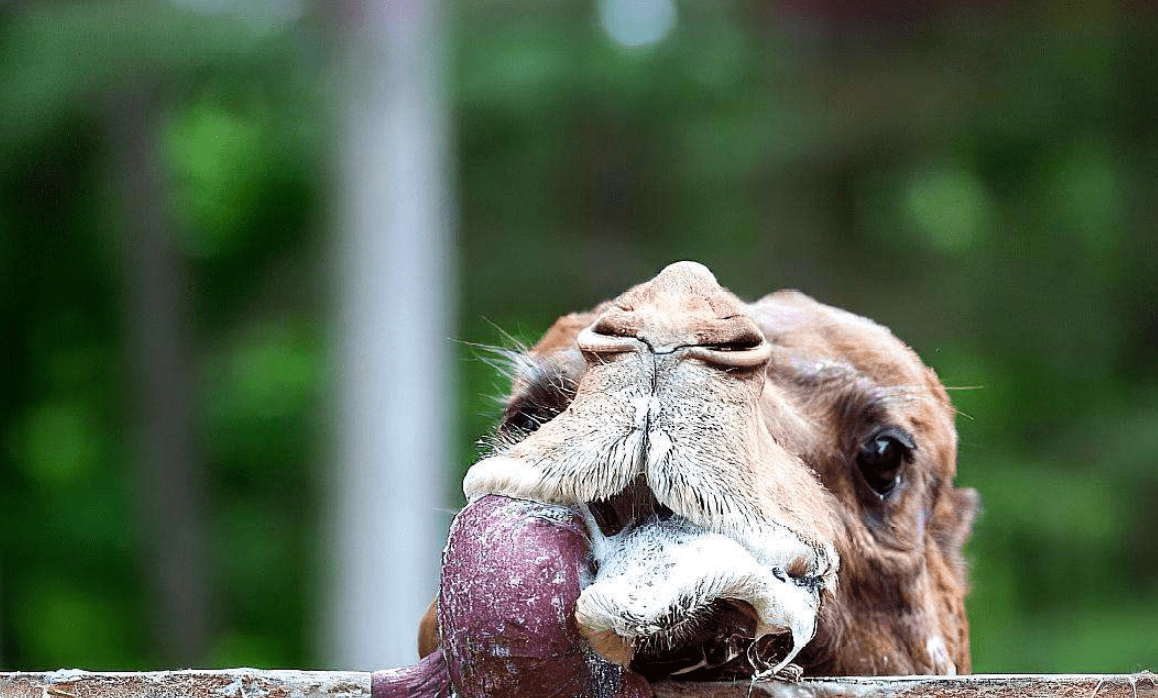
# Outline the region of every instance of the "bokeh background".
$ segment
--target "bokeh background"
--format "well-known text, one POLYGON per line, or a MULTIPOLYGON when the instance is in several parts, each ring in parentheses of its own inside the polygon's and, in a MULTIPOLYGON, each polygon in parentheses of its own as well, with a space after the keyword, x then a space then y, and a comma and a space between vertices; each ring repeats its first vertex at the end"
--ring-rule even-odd
MULTIPOLYGON (((441 531, 462 499, 456 485, 494 421, 505 383, 478 346, 532 342, 556 316, 614 295, 677 259, 699 259, 742 298, 789 286, 889 325, 939 372, 961 410, 959 482, 980 489, 985 507, 968 548, 975 671, 1122 672, 1158 666, 1158 14, 1151 3, 1106 0, 1064 4, 803 0, 732 2, 490 0, 446 5, 425 20, 411 3, 291 0, 145 2, 5 0, 0 18, 0 669, 142 669, 181 666, 337 667, 406 662, 393 656, 361 661, 333 650, 335 511, 342 509, 344 393, 364 379, 345 358, 360 316, 432 318, 440 350, 382 355, 384 380, 438 372, 431 399, 371 415, 369 425, 405 411, 446 440, 425 463, 386 463, 383 483, 409 469, 446 468, 444 506, 416 506, 441 531), (412 249, 374 243, 376 218, 349 211, 374 206, 376 187, 386 202, 417 192, 434 218, 383 217, 382 239, 428 243, 427 292, 350 312, 350 259, 381 260, 382 275, 406 283, 412 249), (385 175, 356 125, 416 83, 419 112, 384 148, 426 157, 385 175), (446 355, 434 370, 411 355, 446 355)), ((370 529, 384 552, 403 545, 394 531, 370 529)), ((412 625, 377 632, 413 638, 412 625)))

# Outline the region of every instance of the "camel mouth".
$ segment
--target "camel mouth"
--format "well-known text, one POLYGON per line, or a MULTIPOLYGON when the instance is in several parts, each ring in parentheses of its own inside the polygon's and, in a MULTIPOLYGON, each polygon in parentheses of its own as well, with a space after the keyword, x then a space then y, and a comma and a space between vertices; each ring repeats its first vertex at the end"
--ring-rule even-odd
POLYGON ((723 597, 712 602, 705 608, 691 612, 674 627, 660 634, 638 640, 629 666, 631 670, 652 681, 668 678, 684 681, 722 681, 745 678, 779 665, 793 654, 792 632, 787 628, 779 628, 757 638, 758 614, 749 602, 723 597))
POLYGON ((648 485, 646 477, 641 474, 619 493, 607 498, 595 500, 587 504, 587 508, 600 533, 608 537, 620 534, 624 529, 635 526, 646 525, 650 522, 660 522, 672 519, 675 515, 671 509, 658 501, 654 493, 648 485))
POLYGON ((591 537, 597 572, 577 601, 575 614, 580 630, 594 650, 606 659, 627 666, 648 679, 721 680, 780 670, 810 641, 815 631, 821 592, 817 585, 763 565, 735 539, 710 531, 650 503, 645 486, 581 508, 591 537))

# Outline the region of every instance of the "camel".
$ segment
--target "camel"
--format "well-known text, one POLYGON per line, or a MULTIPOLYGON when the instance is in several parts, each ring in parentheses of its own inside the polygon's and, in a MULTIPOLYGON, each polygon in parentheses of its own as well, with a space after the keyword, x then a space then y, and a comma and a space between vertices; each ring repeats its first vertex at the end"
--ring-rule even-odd
MULTIPOLYGON (((559 318, 538 343, 513 358, 514 380, 491 452, 471 467, 462 484, 470 504, 455 524, 444 560, 443 589, 420 628, 420 654, 444 654, 453 676, 465 677, 457 662, 485 668, 484 654, 503 655, 505 636, 523 634, 519 647, 534 647, 538 630, 511 621, 514 605, 539 603, 529 570, 554 572, 555 631, 567 641, 551 650, 553 659, 604 662, 612 674, 587 668, 569 691, 578 694, 647 695, 647 681, 814 675, 951 674, 970 671, 966 568, 962 553, 979 502, 975 491, 954 486, 957 441, 952 404, 935 373, 884 326, 792 291, 773 292, 749 305, 721 286, 706 266, 679 261, 609 302, 559 318), (488 537, 479 531, 501 518, 504 534, 488 537), (502 548, 517 547, 505 564, 502 548)), ((476 695, 517 695, 497 690, 476 695)))

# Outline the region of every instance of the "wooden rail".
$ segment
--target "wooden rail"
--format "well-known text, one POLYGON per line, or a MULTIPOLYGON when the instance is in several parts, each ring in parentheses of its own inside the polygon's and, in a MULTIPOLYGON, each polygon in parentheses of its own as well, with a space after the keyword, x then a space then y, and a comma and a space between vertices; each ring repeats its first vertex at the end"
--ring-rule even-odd
MULTIPOLYGON (((883 697, 917 698, 1158 698, 1158 675, 1146 671, 1133 674, 986 675, 954 677, 917 676, 826 678, 806 679, 798 683, 659 683, 654 686, 657 698, 872 698, 883 697)), ((0 698, 186 698, 371 698, 371 673, 241 669, 222 670, 194 670, 136 673, 101 673, 76 670, 0 673, 0 698)))

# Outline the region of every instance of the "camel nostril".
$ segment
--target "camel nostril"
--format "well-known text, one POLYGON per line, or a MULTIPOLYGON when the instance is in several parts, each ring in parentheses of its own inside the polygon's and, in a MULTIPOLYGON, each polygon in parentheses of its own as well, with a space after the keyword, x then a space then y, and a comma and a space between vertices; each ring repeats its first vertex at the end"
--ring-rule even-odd
POLYGON ((609 355, 640 351, 648 345, 638 337, 637 329, 632 325, 615 316, 605 316, 594 324, 581 331, 575 340, 578 348, 587 355, 602 357, 609 355))
POLYGON ((753 369, 764 365, 771 359, 771 348, 757 326, 748 318, 738 317, 729 320, 726 324, 720 327, 708 328, 697 336, 697 345, 688 348, 689 356, 726 369, 753 369))
POLYGON ((763 336, 757 328, 746 323, 737 328, 729 328, 726 334, 722 334, 707 338, 701 342, 702 346, 714 351, 723 352, 749 351, 760 347, 765 341, 763 336))
POLYGON ((603 316, 593 325, 591 329, 594 334, 608 337, 625 338, 638 338, 638 328, 624 316, 620 314, 609 314, 603 316))
POLYGON ((721 350, 709 347, 691 347, 686 351, 689 357, 698 359, 706 363, 725 369, 756 369, 765 366, 771 357, 770 348, 765 344, 749 350, 721 350))

